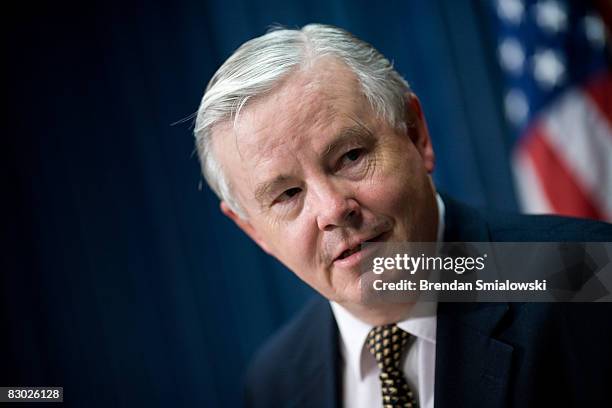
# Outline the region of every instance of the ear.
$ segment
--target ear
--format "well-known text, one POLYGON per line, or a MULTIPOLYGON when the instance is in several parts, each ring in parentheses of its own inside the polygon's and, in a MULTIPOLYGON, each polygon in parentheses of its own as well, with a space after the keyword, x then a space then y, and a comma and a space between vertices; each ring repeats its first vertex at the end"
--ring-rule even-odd
POLYGON ((252 224, 247 220, 242 218, 236 213, 222 200, 220 204, 220 209, 223 214, 229 218, 243 231, 254 241, 267 253, 272 255, 271 251, 267 244, 266 244, 252 224))
POLYGON ((420 102, 415 94, 411 92, 407 92, 405 95, 406 105, 406 119, 407 131, 417 150, 421 156, 425 167, 428 173, 432 173, 435 167, 435 156, 428 130, 425 118, 420 102))

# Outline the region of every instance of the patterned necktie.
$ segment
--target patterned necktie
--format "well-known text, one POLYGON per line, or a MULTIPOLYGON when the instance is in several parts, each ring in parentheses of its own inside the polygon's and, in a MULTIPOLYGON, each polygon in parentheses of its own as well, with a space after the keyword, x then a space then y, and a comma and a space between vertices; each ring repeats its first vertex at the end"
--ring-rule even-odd
POLYGON ((417 405, 414 394, 410 389, 402 372, 400 364, 404 349, 408 342, 410 335, 404 331, 398 328, 396 324, 389 324, 387 325, 374 327, 369 333, 366 341, 370 352, 374 355, 381 371, 380 376, 382 388, 383 408, 394 408, 398 407, 407 408, 416 408, 417 405))

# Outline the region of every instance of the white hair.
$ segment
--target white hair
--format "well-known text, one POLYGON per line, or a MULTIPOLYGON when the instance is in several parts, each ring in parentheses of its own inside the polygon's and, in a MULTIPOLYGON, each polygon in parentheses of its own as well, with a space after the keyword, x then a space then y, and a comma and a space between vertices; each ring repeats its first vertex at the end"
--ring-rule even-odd
POLYGON ((235 51, 216 72, 208 84, 197 113, 194 132, 198 154, 205 179, 217 196, 242 218, 246 217, 241 206, 231 192, 231 185, 218 161, 212 156, 212 130, 217 125, 233 119, 235 127, 240 112, 250 100, 270 92, 298 68, 309 66, 318 57, 333 56, 346 64, 356 75, 364 94, 375 112, 392 126, 405 129, 405 93, 410 90, 408 84, 385 57, 372 46, 340 28, 319 24, 308 24, 300 30, 276 28, 264 35, 246 42, 235 51))

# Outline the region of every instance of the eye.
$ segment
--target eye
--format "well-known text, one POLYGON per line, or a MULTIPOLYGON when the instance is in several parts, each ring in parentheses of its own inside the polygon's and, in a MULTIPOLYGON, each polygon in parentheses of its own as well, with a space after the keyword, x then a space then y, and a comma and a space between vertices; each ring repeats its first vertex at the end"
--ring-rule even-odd
POLYGON ((297 195, 302 191, 302 189, 297 187, 296 187, 285 190, 274 202, 275 203, 284 202, 290 200, 297 195))
POLYGON ((344 158, 348 159, 350 161, 354 161, 358 160, 361 156, 363 152, 362 149, 352 149, 344 155, 344 158))
POLYGON ((345 166, 350 166, 361 160, 365 152, 363 148, 356 148, 350 150, 343 155, 340 159, 339 164, 340 169, 345 166))

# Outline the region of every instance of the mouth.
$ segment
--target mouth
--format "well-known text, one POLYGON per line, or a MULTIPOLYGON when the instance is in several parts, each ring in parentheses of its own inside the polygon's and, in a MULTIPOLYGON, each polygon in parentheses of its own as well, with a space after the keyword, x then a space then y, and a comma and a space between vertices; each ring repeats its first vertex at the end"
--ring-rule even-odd
POLYGON ((361 249, 361 244, 359 244, 359 245, 351 249, 350 249, 343 251, 337 259, 337 260, 341 260, 346 258, 355 253, 359 252, 361 249))
POLYGON ((357 244, 343 251, 334 261, 341 261, 351 257, 356 254, 362 251, 362 245, 366 243, 375 242, 380 242, 385 241, 389 234, 389 231, 385 231, 373 237, 363 241, 359 241, 357 244))

